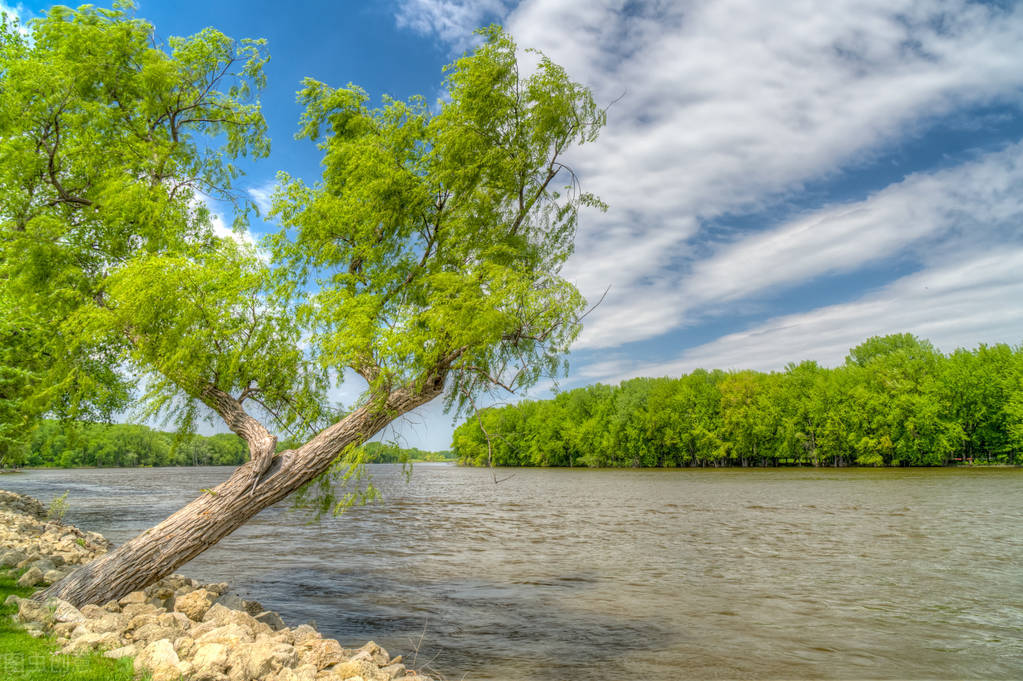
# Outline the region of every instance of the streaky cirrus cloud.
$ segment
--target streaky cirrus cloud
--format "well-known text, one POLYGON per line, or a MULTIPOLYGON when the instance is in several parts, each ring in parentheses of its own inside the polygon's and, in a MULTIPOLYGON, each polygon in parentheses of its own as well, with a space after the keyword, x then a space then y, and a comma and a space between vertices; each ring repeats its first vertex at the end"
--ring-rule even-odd
MULTIPOLYGON (((588 186, 613 207, 606 216, 588 216, 568 272, 591 298, 611 284, 613 293, 591 317, 580 347, 609 347, 654 337, 685 322, 687 307, 678 300, 679 289, 696 263, 707 254, 708 222, 735 213, 763 211, 817 181, 876 160, 892 145, 924 133, 937 118, 969 107, 1000 102, 1019 103, 1023 81, 1023 15, 1017 5, 1008 8, 964 2, 914 1, 803 3, 760 3, 743 1, 648 3, 638 10, 625 2, 580 3, 567 0, 527 0, 513 11, 507 23, 521 44, 540 47, 598 93, 604 102, 625 95, 609 109, 609 124, 598 144, 580 150, 573 159, 588 186)), ((893 243, 865 238, 865 248, 875 247, 875 257, 888 257, 893 243)), ((790 267, 783 250, 773 269, 790 267)), ((856 259, 860 264, 874 259, 864 251, 856 259)))
POLYGON ((580 375, 591 380, 618 381, 639 376, 679 375, 700 368, 779 370, 788 362, 810 359, 832 366, 840 363, 851 348, 871 336, 909 332, 928 339, 947 353, 958 347, 975 347, 981 337, 988 343, 1021 344, 1023 337, 1019 322, 1023 314, 1023 245, 1011 249, 986 253, 903 277, 879 290, 855 301, 773 318, 745 330, 687 350, 678 357, 664 362, 645 362, 620 358, 587 367, 580 375))

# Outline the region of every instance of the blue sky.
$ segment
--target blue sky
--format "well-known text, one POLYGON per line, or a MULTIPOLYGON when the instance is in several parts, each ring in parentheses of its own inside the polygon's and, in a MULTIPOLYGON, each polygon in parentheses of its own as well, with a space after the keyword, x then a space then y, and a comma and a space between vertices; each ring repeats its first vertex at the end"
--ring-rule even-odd
MULTIPOLYGON (((293 97, 302 76, 333 84, 358 83, 374 96, 439 95, 442 66, 472 44, 472 29, 494 20, 506 26, 522 46, 542 49, 606 102, 614 101, 603 137, 571 158, 585 185, 611 205, 608 213, 585 215, 566 274, 594 301, 610 286, 606 301, 589 316, 562 387, 643 375, 678 375, 698 367, 776 369, 795 359, 837 365, 851 346, 872 335, 908 331, 929 339, 944 351, 986 343, 1023 341, 1023 10, 1019 3, 948 0, 833 0, 829 2, 554 0, 396 0, 389 2, 142 1, 137 15, 153 21, 160 36, 189 34, 211 25, 234 37, 265 37, 272 55, 263 100, 273 142, 272 158, 249 167, 242 186, 259 200, 266 196, 277 169, 311 180, 318 176, 319 156, 311 144, 292 140, 300 111, 293 97)), ((390 433, 407 444, 435 449, 448 447, 451 419, 430 405, 390 433)), ((24 3, 13 8, 25 18, 51 3, 24 3)), ((255 236, 273 227, 253 224, 255 236)))

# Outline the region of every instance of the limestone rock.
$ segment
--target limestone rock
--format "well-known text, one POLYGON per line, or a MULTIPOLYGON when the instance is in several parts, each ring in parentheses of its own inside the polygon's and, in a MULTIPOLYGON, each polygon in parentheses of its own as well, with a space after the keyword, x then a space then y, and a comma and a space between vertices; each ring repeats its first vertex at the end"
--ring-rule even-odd
POLYGON ((178 681, 181 675, 178 666, 180 661, 170 641, 163 639, 149 644, 135 659, 134 664, 135 673, 141 674, 148 670, 152 675, 152 681, 178 681))
POLYGON ((228 593, 222 595, 216 599, 216 604, 233 610, 244 611, 245 609, 244 602, 240 597, 235 594, 228 593))
POLYGON ((0 567, 14 567, 27 558, 27 556, 21 551, 11 549, 0 554, 0 567))
POLYGON ((356 653, 366 653, 372 661, 379 666, 385 666, 390 662, 390 657, 385 649, 384 649, 373 641, 369 641, 356 651, 356 653))
POLYGON ((67 602, 59 599, 52 599, 47 605, 54 605, 53 617, 54 621, 64 623, 78 623, 85 622, 87 619, 83 613, 74 606, 67 602))
POLYGON ((117 601, 122 607, 134 604, 145 604, 147 597, 144 591, 136 591, 128 594, 117 601))
POLYGON ((254 641, 254 636, 247 630, 235 623, 230 623, 212 630, 204 634, 196 639, 196 643, 201 646, 210 643, 220 643, 232 647, 239 645, 243 643, 248 643, 254 641))
POLYGON ((295 647, 303 663, 310 663, 316 666, 318 671, 347 660, 348 656, 345 651, 336 640, 314 638, 310 637, 298 643, 295 647))
POLYGON ((200 622, 214 603, 214 598, 213 594, 205 589, 198 589, 187 594, 177 597, 174 604, 174 611, 182 613, 193 621, 200 622))
POLYGON ((104 652, 103 656, 112 659, 119 659, 123 657, 131 657, 137 655, 137 646, 130 644, 125 646, 104 652))
POLYGON ((25 588, 30 588, 40 584, 43 580, 43 572, 37 567, 33 566, 26 571, 17 582, 18 586, 25 588))
POLYGON ((48 584, 53 584, 61 580, 65 575, 65 573, 57 569, 47 570, 43 575, 43 579, 42 581, 48 584))
POLYGON ((259 622, 266 624, 274 631, 279 631, 286 628, 285 624, 279 614, 271 611, 264 611, 254 616, 254 619, 259 622))
POLYGON ((122 640, 118 634, 114 632, 102 633, 96 633, 88 632, 81 635, 74 635, 69 642, 64 647, 61 652, 65 654, 80 654, 99 649, 115 649, 123 646, 122 640))
POLYGON ((215 674, 223 674, 226 670, 228 663, 228 647, 221 643, 209 643, 197 647, 192 660, 194 672, 197 676, 204 678, 213 678, 215 674))

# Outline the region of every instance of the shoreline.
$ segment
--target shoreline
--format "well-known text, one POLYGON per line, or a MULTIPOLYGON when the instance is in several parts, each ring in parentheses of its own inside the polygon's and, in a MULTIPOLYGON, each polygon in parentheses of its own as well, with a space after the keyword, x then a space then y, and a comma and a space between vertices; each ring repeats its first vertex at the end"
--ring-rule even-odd
MULTIPOLYGON (((205 584, 175 573, 118 600, 77 608, 57 598, 41 603, 12 596, 7 600, 19 608, 15 619, 34 637, 52 636, 62 654, 86 654, 97 650, 110 659, 133 658, 136 673, 150 672, 153 681, 425 681, 431 678, 406 668, 400 655, 392 657, 372 640, 356 649, 344 648, 337 640, 325 638, 310 624, 289 628, 277 613, 265 610, 257 601, 244 600, 232 592, 229 583, 205 584)), ((47 511, 37 499, 0 489, 0 569, 17 578, 20 587, 35 588, 54 582, 109 550, 113 546, 104 536, 47 518, 47 511)))

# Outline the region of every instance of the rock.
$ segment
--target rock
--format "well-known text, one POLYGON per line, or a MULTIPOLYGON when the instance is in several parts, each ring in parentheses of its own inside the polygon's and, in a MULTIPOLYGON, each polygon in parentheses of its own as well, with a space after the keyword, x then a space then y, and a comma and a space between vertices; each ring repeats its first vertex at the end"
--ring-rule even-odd
POLYGON ((231 651, 232 668, 236 667, 240 668, 247 679, 261 679, 271 673, 286 667, 291 667, 298 663, 298 656, 293 646, 263 639, 246 646, 241 646, 231 651))
POLYGON ((55 606, 53 612, 53 617, 54 621, 62 623, 80 623, 88 620, 83 613, 74 606, 67 602, 59 599, 53 599, 46 604, 48 605, 55 606))
POLYGON ((216 599, 215 603, 229 609, 241 611, 245 610, 244 602, 240 597, 235 594, 227 593, 216 599))
POLYGON ((257 601, 242 600, 244 612, 254 617, 265 610, 261 604, 257 601))
POLYGON ((394 680, 405 676, 406 668, 403 664, 397 663, 381 667, 381 672, 387 674, 390 679, 394 680))
POLYGON ((297 643, 295 647, 302 662, 315 665, 318 671, 344 661, 348 658, 347 653, 336 640, 314 638, 310 637, 297 643))
POLYGON ((14 594, 9 594, 4 602, 4 606, 16 605, 21 600, 20 597, 14 594))
POLYGON ((149 644, 135 659, 134 664, 135 673, 141 674, 148 670, 152 676, 152 681, 178 681, 181 675, 178 666, 180 661, 170 641, 163 639, 149 644))
POLYGON ((331 671, 337 674, 339 679, 348 679, 355 676, 360 676, 369 681, 389 681, 392 677, 381 671, 379 667, 369 660, 363 659, 353 659, 341 663, 334 666, 331 671))
POLYGON ((266 624, 274 631, 279 631, 285 629, 286 626, 279 614, 271 611, 264 611, 254 616, 256 621, 266 624))
POLYGON ((113 659, 119 659, 123 657, 132 657, 137 655, 137 646, 130 644, 116 649, 106 651, 102 656, 113 659))
POLYGON ((34 562, 32 566, 36 567, 44 574, 49 571, 56 569, 56 565, 51 560, 47 559, 42 559, 34 562))
POLYGON ((205 589, 199 589, 176 598, 174 605, 174 611, 182 613, 193 621, 200 622, 214 603, 214 595, 205 589))
POLYGON ((53 584, 61 580, 65 575, 65 573, 57 569, 51 569, 53 570, 46 571, 43 575, 43 582, 49 584, 53 584))
POLYGON ((254 641, 254 636, 247 630, 235 623, 230 623, 212 630, 203 634, 196 639, 196 643, 201 646, 210 643, 220 643, 232 647, 242 644, 254 641))
POLYGON ((28 557, 21 551, 11 549, 0 554, 0 567, 14 567, 23 561, 28 557))
POLYGON ((18 606, 17 621, 24 623, 36 623, 44 627, 52 623, 52 613, 49 608, 31 599, 17 599, 18 606))
POLYGON ((185 635, 175 639, 173 645, 175 650, 181 659, 190 658, 195 654, 197 647, 194 639, 190 636, 185 635))
POLYGON ((120 604, 115 600, 110 600, 101 607, 105 610, 112 613, 120 613, 121 609, 120 604))
POLYGON ((275 677, 275 681, 316 681, 317 675, 317 671, 314 665, 304 665, 295 669, 285 668, 281 669, 275 677))
POLYGON ((33 566, 26 571, 18 581, 18 586, 25 588, 30 588, 39 584, 43 581, 43 572, 37 567, 33 566))
POLYGON ((209 678, 217 674, 223 674, 226 670, 228 662, 228 647, 220 643, 209 643, 196 648, 192 661, 195 674, 201 678, 209 678))
POLYGON ((96 633, 88 632, 81 635, 73 635, 69 643, 65 645, 61 652, 64 654, 81 654, 97 649, 116 649, 124 645, 119 635, 115 632, 101 633, 96 633))
POLYGON ((356 653, 366 653, 372 661, 378 666, 385 666, 390 662, 390 657, 385 649, 384 649, 373 641, 369 641, 356 651, 356 653))
POLYGON ((117 601, 122 607, 134 604, 145 604, 147 597, 144 591, 136 591, 128 594, 117 601))
POLYGON ((101 617, 108 613, 103 608, 94 604, 85 604, 79 611, 87 618, 96 618, 101 617))

